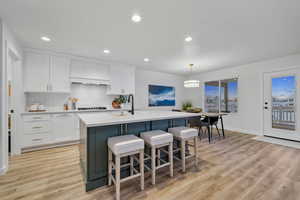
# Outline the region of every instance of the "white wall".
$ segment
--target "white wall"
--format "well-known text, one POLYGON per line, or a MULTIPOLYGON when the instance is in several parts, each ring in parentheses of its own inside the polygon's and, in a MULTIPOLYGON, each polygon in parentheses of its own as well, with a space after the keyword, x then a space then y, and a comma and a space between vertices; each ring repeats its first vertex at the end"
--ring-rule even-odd
MULTIPOLYGON (((22 84, 22 51, 20 46, 7 26, 0 20, 0 32, 1 59, 1 65, 0 63, 1 69, 1 88, 0 95, 1 93, 0 111, 1 115, 0 122, 0 136, 1 140, 0 147, 0 174, 5 172, 8 167, 8 121, 7 116, 8 118, 8 105, 7 107, 8 100, 7 93, 8 95, 7 87, 8 89, 7 79, 7 75, 8 67, 12 67, 8 63, 9 55, 14 54, 15 58, 19 60, 16 63, 16 68, 12 70, 12 77, 17 80, 16 85, 20 86, 14 90, 16 103, 15 109, 16 121, 18 124, 20 120, 20 109, 24 107, 24 96, 20 93, 20 89, 22 84)), ((16 128, 16 136, 16 138, 18 134, 18 130, 16 128)))
POLYGON ((182 76, 165 73, 159 72, 150 71, 146 70, 136 69, 135 78, 135 83, 136 81, 135 88, 135 105, 137 109, 166 109, 181 108, 182 103, 185 99, 184 94, 184 86, 183 88, 184 77, 182 76), (176 106, 168 107, 149 107, 148 104, 148 86, 149 84, 171 86, 175 87, 176 106))
MULTIPOLYGON (((190 77, 200 80, 202 84, 206 81, 223 79, 235 77, 238 77, 238 113, 224 117, 224 124, 225 128, 242 132, 260 135, 264 134, 263 133, 263 73, 271 71, 286 70, 290 68, 300 67, 300 53, 299 55, 295 55, 264 61, 254 63, 220 70, 196 74, 190 77)), ((187 89, 186 94, 195 106, 203 107, 203 96, 204 94, 203 87, 196 89, 187 89)))

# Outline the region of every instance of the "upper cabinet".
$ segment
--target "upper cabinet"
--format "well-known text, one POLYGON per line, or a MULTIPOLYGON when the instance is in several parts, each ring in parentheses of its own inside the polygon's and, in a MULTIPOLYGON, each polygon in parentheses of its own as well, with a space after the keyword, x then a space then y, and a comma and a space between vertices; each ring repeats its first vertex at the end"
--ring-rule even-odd
POLYGON ((25 53, 24 72, 24 88, 25 92, 45 92, 48 90, 50 67, 50 56, 44 54, 40 54, 28 52, 25 53))
POLYGON ((70 92, 70 85, 71 85, 69 77, 70 75, 70 61, 68 58, 55 56, 51 56, 51 61, 50 76, 51 92, 59 92, 66 93, 70 92))
POLYGON ((111 83, 108 87, 107 92, 110 95, 123 95, 134 94, 135 92, 135 67, 128 66, 124 65, 115 65, 110 67, 110 77, 111 83))
POLYGON ((70 57, 58 54, 50 54, 37 52, 34 50, 29 50, 25 52, 24 73, 24 92, 43 92, 66 93, 71 93, 71 83, 73 82, 87 84, 107 85, 107 95, 126 95, 135 93, 135 67, 126 65, 102 63, 103 62, 91 59, 83 59, 70 56, 70 57))
POLYGON ((69 93, 70 91, 70 82, 69 78, 70 72, 70 62, 68 58, 62 57, 33 52, 25 52, 24 79, 24 92, 48 92, 69 93))

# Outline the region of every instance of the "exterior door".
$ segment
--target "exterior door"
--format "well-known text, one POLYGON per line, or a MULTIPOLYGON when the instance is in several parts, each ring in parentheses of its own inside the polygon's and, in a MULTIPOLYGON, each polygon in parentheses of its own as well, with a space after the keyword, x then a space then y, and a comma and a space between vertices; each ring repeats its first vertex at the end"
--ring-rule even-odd
POLYGON ((264 120, 264 135, 269 136, 292 140, 300 141, 300 130, 299 121, 300 117, 299 112, 300 112, 299 108, 300 90, 300 69, 296 69, 292 70, 288 70, 279 72, 272 72, 264 74, 264 120))

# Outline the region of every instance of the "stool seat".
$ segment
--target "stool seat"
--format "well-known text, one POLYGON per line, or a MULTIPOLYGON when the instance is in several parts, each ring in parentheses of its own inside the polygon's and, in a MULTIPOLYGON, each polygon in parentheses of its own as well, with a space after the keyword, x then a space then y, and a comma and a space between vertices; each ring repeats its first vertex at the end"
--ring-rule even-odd
POLYGON ((150 131, 144 132, 140 134, 141 138, 143 138, 145 142, 151 145, 152 146, 154 146, 166 144, 172 142, 173 142, 173 135, 164 131, 160 130, 152 130, 154 131, 150 131))
POLYGON ((175 137, 182 139, 188 139, 193 137, 198 136, 198 130, 193 128, 183 127, 172 127, 174 128, 170 128, 169 127, 168 132, 172 133, 175 137))
POLYGON ((108 145, 112 152, 116 155, 118 155, 132 152, 142 150, 140 149, 144 149, 144 141, 138 137, 134 135, 123 135, 125 136, 121 136, 108 138, 108 145))

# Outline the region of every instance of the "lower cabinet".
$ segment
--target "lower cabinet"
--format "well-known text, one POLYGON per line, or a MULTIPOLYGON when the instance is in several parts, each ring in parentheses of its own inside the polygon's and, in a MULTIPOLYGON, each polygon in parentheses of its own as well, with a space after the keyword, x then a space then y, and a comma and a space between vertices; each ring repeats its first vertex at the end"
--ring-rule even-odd
POLYGON ((68 141, 76 140, 80 139, 76 137, 76 129, 75 118, 74 114, 57 114, 53 115, 53 136, 54 142, 61 142, 68 141))
POLYGON ((61 144, 69 142, 78 141, 79 139, 79 122, 76 114, 72 113, 65 113, 61 114, 41 114, 23 115, 23 134, 22 147, 23 149, 39 147, 47 147, 50 145, 61 144))

